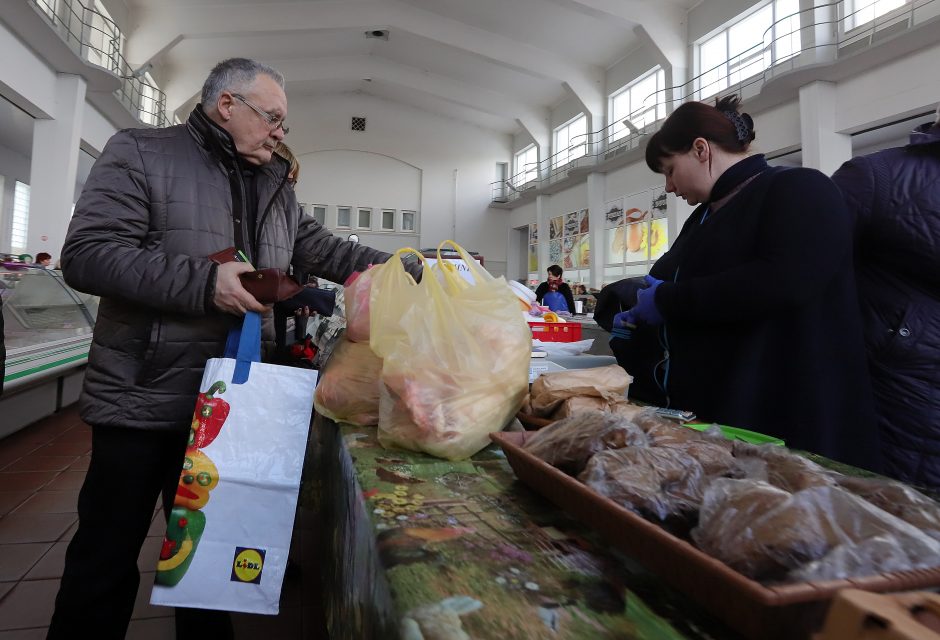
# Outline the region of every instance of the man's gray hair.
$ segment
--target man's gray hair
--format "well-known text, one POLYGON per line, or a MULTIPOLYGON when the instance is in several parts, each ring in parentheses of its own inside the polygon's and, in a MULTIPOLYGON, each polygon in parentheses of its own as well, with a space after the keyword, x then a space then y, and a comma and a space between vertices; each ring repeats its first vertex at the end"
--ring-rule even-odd
POLYGON ((284 85, 284 78, 282 74, 272 67, 254 60, 243 58, 231 58, 220 62, 212 69, 202 88, 201 101, 204 109, 214 109, 220 96, 223 91, 244 92, 260 73, 272 77, 283 89, 284 85))

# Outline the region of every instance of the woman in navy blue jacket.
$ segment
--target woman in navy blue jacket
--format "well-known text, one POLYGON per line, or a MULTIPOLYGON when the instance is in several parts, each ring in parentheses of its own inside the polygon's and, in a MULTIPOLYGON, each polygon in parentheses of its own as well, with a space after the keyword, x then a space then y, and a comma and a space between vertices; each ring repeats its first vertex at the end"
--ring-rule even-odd
POLYGON ((720 99, 716 107, 692 101, 679 107, 650 139, 645 153, 648 166, 666 177, 666 190, 697 206, 668 252, 655 263, 634 307, 615 316, 614 327, 637 326, 629 339, 613 339, 617 360, 636 378, 630 393, 655 404, 695 411, 701 419, 746 428, 783 438, 791 446, 871 469, 881 467, 852 265, 851 222, 836 186, 817 170, 770 167, 761 155, 750 155, 749 147, 755 136, 750 116, 738 113, 737 97, 720 99))
POLYGON ((923 125, 912 133, 908 146, 889 149, 847 161, 832 178, 840 188, 855 222, 856 274, 885 469, 890 476, 940 490, 940 116, 936 123, 923 125))

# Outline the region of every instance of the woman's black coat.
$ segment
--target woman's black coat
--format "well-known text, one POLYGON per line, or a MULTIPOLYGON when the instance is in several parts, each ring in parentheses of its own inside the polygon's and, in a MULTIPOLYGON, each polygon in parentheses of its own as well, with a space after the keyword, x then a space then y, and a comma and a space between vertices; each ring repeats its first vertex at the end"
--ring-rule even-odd
POLYGON ((769 168, 762 156, 751 156, 728 169, 715 183, 710 199, 694 211, 669 251, 652 266, 651 275, 664 281, 656 292, 656 304, 666 321, 662 327, 641 326, 630 340, 613 340, 617 360, 636 378, 630 394, 650 402, 695 411, 701 419, 758 431, 785 439, 788 445, 871 469, 881 467, 853 273, 851 223, 839 191, 825 175, 812 169, 769 168))

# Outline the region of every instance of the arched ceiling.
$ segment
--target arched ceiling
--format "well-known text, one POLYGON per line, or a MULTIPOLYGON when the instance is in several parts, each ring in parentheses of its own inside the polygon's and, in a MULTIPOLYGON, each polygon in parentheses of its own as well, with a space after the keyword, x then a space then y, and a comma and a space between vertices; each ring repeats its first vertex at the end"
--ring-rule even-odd
POLYGON ((507 133, 527 131, 536 139, 547 135, 549 109, 567 98, 576 97, 586 112, 603 117, 605 102, 605 70, 640 46, 652 46, 662 62, 684 67, 686 12, 697 0, 125 0, 128 10, 126 58, 135 68, 151 61, 158 70, 169 110, 188 109, 195 103, 204 78, 215 62, 230 56, 252 57, 271 64, 286 74, 288 98, 357 92, 395 101, 507 133), (388 29, 389 39, 366 38, 365 31, 388 29))

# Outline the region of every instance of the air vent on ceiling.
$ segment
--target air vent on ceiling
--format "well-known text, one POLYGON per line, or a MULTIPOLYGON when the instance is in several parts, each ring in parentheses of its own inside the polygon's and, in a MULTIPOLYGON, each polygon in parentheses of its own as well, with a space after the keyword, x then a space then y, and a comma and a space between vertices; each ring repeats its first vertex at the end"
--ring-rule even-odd
POLYGON ((389 31, 386 29, 375 29, 363 32, 366 38, 386 40, 386 42, 389 38, 389 31))
POLYGON ((366 131, 366 117, 351 117, 351 130, 356 131, 366 131))

